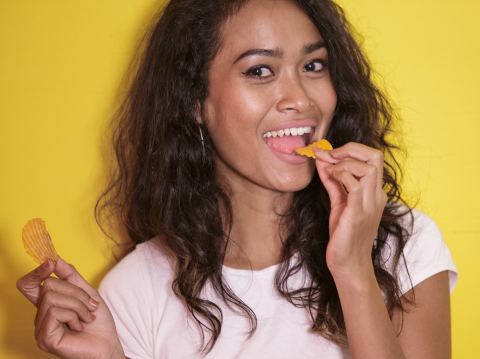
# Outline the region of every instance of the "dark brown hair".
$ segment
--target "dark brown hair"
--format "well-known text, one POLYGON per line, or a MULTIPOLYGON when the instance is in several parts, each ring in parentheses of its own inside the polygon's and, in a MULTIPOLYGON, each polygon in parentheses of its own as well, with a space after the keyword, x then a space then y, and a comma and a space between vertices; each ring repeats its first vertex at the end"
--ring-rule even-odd
MULTIPOLYGON (((226 212, 230 228, 233 220, 229 197, 215 181, 215 148, 209 137, 207 126, 201 125, 206 154, 203 158, 201 137, 194 114, 207 98, 209 67, 221 44, 221 28, 227 18, 234 15, 247 0, 171 0, 155 20, 152 30, 147 36, 128 92, 117 114, 114 131, 115 169, 109 186, 97 204, 96 213, 99 224, 102 216, 116 216, 127 235, 131 251, 135 245, 155 238, 175 265, 175 276, 172 289, 185 303, 188 310, 200 326, 203 337, 207 334, 210 340, 202 345, 205 353, 211 350, 221 331, 222 313, 218 304, 201 298, 200 293, 207 281, 227 304, 239 307, 250 320, 252 335, 257 327, 255 313, 235 295, 222 278, 222 264, 230 239, 224 228, 220 208, 226 212)), ((335 148, 354 141, 383 151, 386 159, 383 173, 384 187, 389 199, 382 218, 372 252, 375 275, 386 300, 388 312, 392 315, 395 308, 403 309, 397 279, 387 270, 382 252, 387 251, 387 235, 395 246, 392 250, 394 263, 398 263, 409 234, 400 218, 411 211, 407 206, 401 206, 400 168, 392 152, 398 148, 389 140, 396 116, 387 98, 372 81, 371 66, 355 39, 355 35, 341 8, 330 0, 294 0, 318 28, 327 46, 331 79, 338 98, 333 120, 326 137, 335 148)), ((288 229, 288 236, 283 239, 284 255, 275 280, 278 291, 290 302, 309 311, 314 331, 340 344, 346 344, 346 329, 339 297, 331 274, 326 266, 326 250, 329 239, 328 219, 330 212, 329 196, 316 173, 307 187, 295 193, 292 206, 282 217, 281 225, 288 229), (287 279, 302 269, 307 271, 312 279, 304 288, 290 291, 287 279), (289 261, 293 254, 298 254, 296 263, 289 261)))

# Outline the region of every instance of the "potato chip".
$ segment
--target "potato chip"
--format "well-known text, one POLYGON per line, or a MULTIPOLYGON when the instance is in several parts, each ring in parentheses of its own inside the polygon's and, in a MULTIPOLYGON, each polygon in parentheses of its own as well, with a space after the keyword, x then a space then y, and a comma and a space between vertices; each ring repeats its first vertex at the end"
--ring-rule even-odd
POLYGON ((45 222, 38 217, 27 222, 22 231, 22 242, 27 253, 34 258, 35 262, 41 264, 45 262, 49 259, 55 262, 57 262, 59 258, 49 234, 46 229, 45 222))
POLYGON ((300 148, 295 150, 296 154, 304 155, 315 159, 318 157, 316 157, 314 152, 314 148, 318 148, 326 150, 332 150, 333 148, 330 143, 326 140, 325 139, 321 139, 305 147, 300 148))

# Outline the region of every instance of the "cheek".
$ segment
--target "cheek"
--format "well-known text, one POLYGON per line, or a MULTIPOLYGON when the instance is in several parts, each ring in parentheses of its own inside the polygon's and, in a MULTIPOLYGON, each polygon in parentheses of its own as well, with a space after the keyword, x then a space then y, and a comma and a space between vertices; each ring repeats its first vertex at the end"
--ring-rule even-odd
POLYGON ((320 89, 319 94, 319 101, 321 101, 321 109, 325 117, 327 115, 333 116, 333 113, 335 109, 337 101, 337 96, 333 86, 329 78, 328 84, 320 89))
POLYGON ((239 135, 245 140, 257 138, 257 128, 259 124, 268 112, 272 105, 268 100, 274 98, 259 86, 253 86, 249 87, 243 86, 235 81, 228 82, 219 82, 212 86, 208 109, 209 128, 213 137, 229 138, 231 140, 235 140, 239 135))
POLYGON ((331 85, 320 88, 316 93, 316 102, 319 109, 321 113, 321 121, 317 131, 318 138, 324 138, 329 128, 336 108, 337 102, 337 96, 335 91, 332 85, 331 85))
POLYGON ((227 163, 229 167, 236 168, 246 161, 244 160, 253 156, 255 148, 254 143, 256 131, 256 123, 261 112, 261 106, 255 101, 255 97, 250 94, 246 91, 239 90, 238 87, 230 83, 217 81, 211 84, 210 95, 206 103, 206 108, 207 125, 211 138, 219 156, 223 162, 227 163))

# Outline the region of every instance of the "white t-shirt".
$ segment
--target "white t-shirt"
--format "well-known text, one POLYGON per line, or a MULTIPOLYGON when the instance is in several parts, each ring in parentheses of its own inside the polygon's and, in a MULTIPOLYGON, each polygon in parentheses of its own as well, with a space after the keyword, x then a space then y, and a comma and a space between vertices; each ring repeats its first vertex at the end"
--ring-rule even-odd
MULTIPOLYGON (((173 272, 170 263, 155 243, 151 241, 139 245, 107 274, 100 287, 100 292, 112 312, 120 339, 127 357, 132 359, 173 358, 199 358, 200 331, 193 319, 189 317, 184 304, 172 291, 173 272)), ((257 330, 249 340, 246 334, 249 330, 249 323, 245 317, 233 312, 217 299, 208 285, 203 292, 205 297, 216 302, 223 311, 223 322, 221 334, 213 349, 205 358, 289 358, 318 358, 339 359, 350 358, 349 350, 341 347, 312 332, 310 320, 306 309, 295 307, 279 295, 274 286, 274 279, 278 264, 259 271, 241 270, 223 267, 224 276, 233 290, 254 312, 257 318, 257 330)), ((437 225, 429 216, 415 210, 415 227, 411 238, 404 249, 404 253, 411 282, 401 259, 397 273, 402 294, 434 274, 449 270, 450 293, 454 289, 458 276, 454 262, 437 225)), ((302 283, 305 272, 293 278, 292 283, 302 283)), ((388 268, 392 265, 389 253, 384 253, 388 268)))

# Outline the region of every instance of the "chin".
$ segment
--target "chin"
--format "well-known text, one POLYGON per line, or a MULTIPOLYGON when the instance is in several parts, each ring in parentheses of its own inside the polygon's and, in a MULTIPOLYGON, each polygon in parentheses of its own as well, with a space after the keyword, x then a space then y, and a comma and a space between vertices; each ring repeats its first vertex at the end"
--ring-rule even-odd
POLYGON ((280 178, 277 178, 273 186, 275 190, 281 192, 285 192, 290 193, 299 191, 305 188, 309 185, 312 180, 314 173, 313 169, 311 172, 303 174, 299 173, 295 173, 291 175, 286 174, 280 178))

